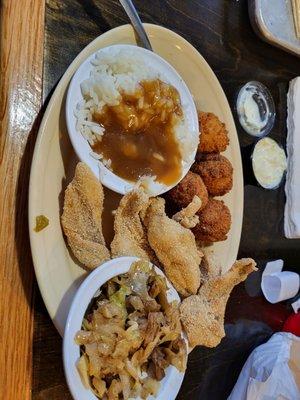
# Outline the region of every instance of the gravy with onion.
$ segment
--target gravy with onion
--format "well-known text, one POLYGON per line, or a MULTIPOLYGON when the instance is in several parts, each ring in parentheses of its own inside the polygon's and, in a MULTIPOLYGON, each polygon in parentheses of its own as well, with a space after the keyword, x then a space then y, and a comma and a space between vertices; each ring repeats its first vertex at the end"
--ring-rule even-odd
POLYGON ((93 145, 93 151, 103 155, 104 159, 111 160, 110 168, 117 175, 129 181, 136 181, 141 177, 146 175, 155 177, 157 181, 167 185, 175 183, 180 177, 182 171, 181 167, 182 157, 174 128, 183 116, 179 94, 174 87, 158 79, 140 82, 139 89, 133 94, 122 94, 120 103, 115 106, 105 105, 100 112, 93 115, 93 120, 104 127, 104 133, 101 139, 93 145))

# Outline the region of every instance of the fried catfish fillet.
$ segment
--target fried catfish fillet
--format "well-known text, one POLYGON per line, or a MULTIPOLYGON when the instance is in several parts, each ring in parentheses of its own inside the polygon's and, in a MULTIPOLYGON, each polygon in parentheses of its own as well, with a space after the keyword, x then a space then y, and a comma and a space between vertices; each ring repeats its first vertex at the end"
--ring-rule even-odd
POLYGON ((76 258, 88 269, 92 269, 110 258, 110 253, 106 246, 102 231, 102 216, 104 195, 102 186, 90 169, 86 164, 81 162, 77 164, 75 171, 75 176, 65 191, 63 213, 61 218, 62 226, 70 247, 76 258))
POLYGON ((197 249, 194 236, 190 230, 182 226, 177 222, 167 217, 165 213, 165 201, 161 198, 153 198, 150 202, 149 206, 145 214, 144 223, 147 228, 148 239, 151 246, 162 265, 168 278, 180 294, 184 296, 197 293, 200 283, 200 271, 199 267, 202 257, 202 253, 197 249))
POLYGON ((207 280, 200 288, 198 295, 194 295, 184 299, 180 306, 181 320, 189 341, 191 347, 199 345, 209 347, 213 347, 217 346, 225 335, 224 326, 224 317, 226 305, 230 294, 234 286, 245 280, 250 273, 256 270, 255 265, 255 261, 249 258, 245 258, 235 262, 229 271, 222 276, 218 276, 207 280))
POLYGON ((157 259, 154 252, 151 248, 148 242, 146 230, 142 223, 141 216, 145 211, 148 206, 149 198, 145 192, 141 190, 134 190, 124 195, 120 202, 118 209, 116 211, 114 223, 115 236, 111 244, 112 257, 125 256, 136 256, 150 261, 157 265, 158 265, 157 259))

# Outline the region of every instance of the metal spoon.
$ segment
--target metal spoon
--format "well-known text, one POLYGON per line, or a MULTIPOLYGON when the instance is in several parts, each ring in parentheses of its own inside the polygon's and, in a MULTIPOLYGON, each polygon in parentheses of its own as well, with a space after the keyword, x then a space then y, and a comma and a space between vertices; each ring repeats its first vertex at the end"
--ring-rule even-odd
POLYGON ((137 37, 139 40, 141 47, 143 47, 151 51, 153 51, 153 50, 148 37, 145 31, 139 16, 131 0, 119 0, 129 18, 134 29, 137 37))

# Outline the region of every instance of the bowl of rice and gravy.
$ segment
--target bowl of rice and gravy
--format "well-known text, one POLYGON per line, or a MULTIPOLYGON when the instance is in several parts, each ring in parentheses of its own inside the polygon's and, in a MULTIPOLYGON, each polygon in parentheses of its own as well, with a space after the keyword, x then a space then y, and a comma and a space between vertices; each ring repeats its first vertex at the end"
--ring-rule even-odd
POLYGON ((91 56, 78 68, 71 81, 66 102, 66 117, 68 130, 72 144, 80 160, 87 164, 104 185, 117 192, 122 194, 140 184, 152 194, 157 195, 165 192, 175 185, 185 176, 194 160, 199 140, 199 127, 197 113, 192 96, 184 82, 173 68, 159 56, 145 49, 130 45, 114 45, 100 50, 91 56))

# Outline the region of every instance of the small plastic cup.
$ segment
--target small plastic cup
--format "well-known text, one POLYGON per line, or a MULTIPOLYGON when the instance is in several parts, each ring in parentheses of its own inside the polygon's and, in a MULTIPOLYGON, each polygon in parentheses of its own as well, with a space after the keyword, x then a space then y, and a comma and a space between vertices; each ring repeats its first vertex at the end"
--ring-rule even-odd
MULTIPOLYGON (((286 157, 285 149, 284 149, 282 145, 273 139, 271 138, 263 139, 265 138, 260 138, 254 143, 253 148, 251 156, 251 161, 253 174, 259 186, 267 190, 273 190, 278 189, 281 185, 286 174, 287 166, 287 164, 285 170, 283 170, 281 177, 276 184, 268 186, 269 185, 264 185, 262 181, 260 179, 255 172, 254 163, 254 152, 258 143, 262 140, 274 141, 284 152, 286 157)), ((272 168, 272 166, 269 167, 272 168)))
POLYGON ((298 274, 294 272, 286 271, 276 272, 270 274, 263 277, 261 286, 263 293, 265 297, 270 303, 274 304, 294 297, 298 293, 300 286, 300 278, 298 274))
POLYGON ((274 125, 275 117, 276 115, 274 102, 271 94, 267 87, 258 81, 249 81, 240 88, 236 98, 236 111, 239 122, 245 132, 252 136, 261 138, 269 134, 274 125), (253 106, 256 107, 261 118, 261 122, 264 121, 261 127, 255 128, 255 126, 251 120, 251 113, 253 115, 253 106))

